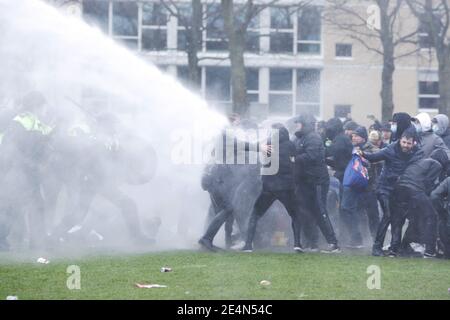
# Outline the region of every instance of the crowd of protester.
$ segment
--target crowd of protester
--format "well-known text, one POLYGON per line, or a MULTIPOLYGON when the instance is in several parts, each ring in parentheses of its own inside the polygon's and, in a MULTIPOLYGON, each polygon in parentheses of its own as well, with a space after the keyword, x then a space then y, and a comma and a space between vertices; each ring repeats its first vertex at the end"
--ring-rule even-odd
POLYGON ((320 252, 339 253, 344 249, 352 250, 365 248, 364 239, 369 238, 372 245, 371 254, 375 256, 418 256, 426 258, 450 257, 449 173, 450 135, 449 118, 441 113, 431 118, 427 112, 413 116, 396 112, 388 123, 381 123, 372 117, 373 124, 367 128, 349 119, 333 118, 327 121, 316 121, 315 117, 304 114, 289 120, 286 124, 272 123, 272 130, 278 132, 279 143, 275 146, 270 139, 251 143, 234 133, 254 129, 257 125, 247 120, 242 120, 236 115, 230 117, 231 125, 223 134, 222 148, 233 147, 231 154, 258 152, 270 157, 276 152, 279 166, 275 174, 264 174, 270 163, 248 165, 214 159, 206 166, 202 179, 202 188, 210 193, 211 203, 205 232, 198 242, 205 250, 222 251, 212 243, 221 227, 225 223, 225 242, 227 250, 240 241, 244 244, 240 249, 246 252, 253 252, 256 236, 265 232, 263 228, 258 228, 258 223, 277 199, 290 216, 292 224, 292 238, 290 242, 298 253, 319 251, 321 235, 327 244, 320 252), (362 186, 349 184, 346 180, 346 175, 359 164, 367 183, 362 186), (339 206, 335 217, 330 217, 329 199, 333 193, 339 206), (236 141, 244 142, 245 147, 240 151, 236 149, 236 141))

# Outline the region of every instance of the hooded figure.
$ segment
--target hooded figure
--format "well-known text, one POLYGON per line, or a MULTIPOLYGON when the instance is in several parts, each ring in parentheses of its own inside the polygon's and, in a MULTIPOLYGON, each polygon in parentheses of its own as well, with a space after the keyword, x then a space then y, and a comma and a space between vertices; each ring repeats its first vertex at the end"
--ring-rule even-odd
POLYGON ((429 157, 433 151, 440 148, 443 149, 448 150, 448 149, 441 137, 440 137, 432 131, 432 122, 430 117, 428 113, 419 113, 414 119, 416 122, 415 126, 418 134, 420 138, 419 144, 424 154, 424 157, 429 157))
POLYGON ((318 245, 318 237, 317 230, 315 225, 317 224, 328 242, 330 252, 338 252, 339 250, 334 230, 329 218, 326 206, 327 197, 329 188, 329 177, 327 167, 325 161, 325 149, 320 136, 314 129, 315 125, 315 118, 308 114, 302 114, 295 121, 298 126, 293 142, 295 146, 295 180, 297 197, 301 202, 301 207, 309 211, 305 216, 305 234, 309 241, 312 249, 317 249, 318 245))
POLYGON ((301 124, 301 129, 295 132, 295 136, 293 142, 296 148, 295 167, 295 178, 297 182, 303 180, 314 184, 329 183, 329 177, 327 167, 325 161, 325 149, 320 135, 314 131, 315 123, 315 118, 309 114, 299 115, 295 121, 297 124, 301 124))
POLYGON ((327 164, 335 170, 335 177, 342 183, 343 178, 345 170, 347 165, 351 159, 352 155, 353 147, 352 143, 349 137, 344 134, 343 125, 339 118, 332 118, 327 122, 326 127, 326 136, 329 141, 327 142, 326 155, 326 160, 327 164))
POLYGON ((392 132, 392 135, 391 142, 395 142, 395 141, 399 140, 405 130, 412 126, 411 122, 411 118, 409 114, 402 112, 398 113, 394 113, 392 120, 393 123, 390 128, 392 132))
POLYGON ((300 240, 300 232, 301 228, 300 221, 300 209, 295 194, 293 173, 294 167, 293 158, 295 154, 295 149, 294 145, 289 139, 289 131, 281 124, 272 124, 273 133, 270 137, 276 137, 276 129, 278 132, 278 144, 269 137, 268 143, 271 147, 271 152, 270 163, 264 164, 261 172, 262 176, 263 188, 261 193, 255 203, 248 223, 246 243, 242 251, 251 252, 253 249, 253 241, 255 234, 258 221, 266 212, 270 208, 274 201, 279 200, 284 206, 292 220, 292 226, 294 238, 294 250, 299 253, 303 252, 300 240), (266 171, 275 163, 278 159, 278 167, 275 173, 266 171))
POLYGON ((433 125, 432 127, 434 133, 440 136, 448 148, 450 148, 450 128, 448 127, 449 123, 449 119, 446 115, 442 114, 439 114, 434 117, 432 121, 433 125))

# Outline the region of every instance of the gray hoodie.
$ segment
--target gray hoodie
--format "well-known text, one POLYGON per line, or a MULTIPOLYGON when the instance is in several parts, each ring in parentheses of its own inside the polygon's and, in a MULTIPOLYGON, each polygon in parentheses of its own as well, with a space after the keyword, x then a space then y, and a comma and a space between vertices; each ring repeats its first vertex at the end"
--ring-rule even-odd
POLYGON ((434 132, 439 135, 442 139, 448 148, 450 148, 450 128, 448 127, 449 123, 449 119, 446 115, 442 114, 438 114, 432 119, 434 120, 435 119, 437 123, 438 127, 438 130, 434 132))
POLYGON ((428 158, 434 150, 441 148, 446 150, 449 155, 449 150, 444 142, 441 137, 440 137, 431 130, 432 124, 430 116, 426 113, 420 113, 414 118, 419 121, 423 131, 420 135, 420 141, 419 145, 424 154, 424 158, 428 158))

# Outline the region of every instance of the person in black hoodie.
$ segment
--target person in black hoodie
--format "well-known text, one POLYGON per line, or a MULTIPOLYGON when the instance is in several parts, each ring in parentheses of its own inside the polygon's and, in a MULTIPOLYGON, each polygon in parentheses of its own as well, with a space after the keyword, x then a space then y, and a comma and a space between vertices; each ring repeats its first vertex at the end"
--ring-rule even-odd
POLYGON ((334 230, 329 218, 326 205, 329 186, 330 181, 327 168, 325 161, 325 149, 320 135, 314 131, 315 123, 315 118, 308 114, 302 114, 295 120, 298 129, 295 133, 295 137, 293 141, 296 150, 295 159, 295 176, 296 192, 301 206, 306 212, 305 219, 308 225, 307 233, 311 232, 311 245, 312 249, 317 248, 317 234, 314 222, 316 222, 329 245, 329 252, 339 252, 338 242, 336 238, 334 230))
POLYGON ((430 158, 425 158, 410 164, 400 178, 394 190, 396 199, 392 204, 392 237, 389 256, 398 256, 401 243, 402 230, 408 211, 411 215, 415 213, 421 216, 409 217, 423 222, 423 232, 426 248, 424 255, 425 258, 434 257, 435 253, 437 233, 437 214, 433 207, 432 203, 429 196, 434 187, 435 182, 448 161, 447 153, 441 149, 437 149, 431 154, 430 158))
MULTIPOLYGON (((442 250, 444 258, 450 259, 450 177, 446 177, 432 192, 430 196, 433 206, 438 214, 438 230, 439 236, 438 247, 442 250)), ((447 168, 449 163, 447 161, 447 168)))
POLYGON ((325 146, 326 146, 325 152, 326 160, 326 164, 334 170, 334 177, 338 179, 340 183, 339 222, 339 234, 341 238, 340 240, 343 240, 345 226, 344 225, 345 218, 341 207, 343 191, 343 179, 345 170, 352 157, 353 146, 349 137, 344 133, 343 124, 339 118, 331 118, 326 124, 326 128, 325 132, 326 138, 325 146))
POLYGON ((386 233, 388 228, 391 223, 391 210, 392 192, 399 178, 410 164, 420 160, 423 156, 422 151, 417 147, 418 137, 413 127, 403 132, 400 140, 387 146, 386 148, 372 154, 365 153, 362 151, 358 151, 358 154, 371 162, 385 161, 377 187, 377 197, 382 209, 383 215, 378 228, 372 250, 372 255, 377 256, 385 255, 382 249, 386 233))
POLYGON ((409 114, 402 112, 398 113, 394 113, 392 120, 391 127, 390 126, 392 132, 391 141, 392 142, 398 141, 401 137, 404 131, 408 129, 409 128, 413 128, 413 126, 411 122, 411 117, 409 114))
POLYGON ((327 122, 326 127, 326 162, 335 172, 334 176, 342 183, 344 175, 345 170, 348 164, 352 157, 352 153, 353 147, 352 143, 349 137, 344 134, 343 124, 339 118, 332 118, 327 122))
POLYGON ((248 222, 247 237, 245 245, 241 250, 245 252, 252 252, 253 248, 253 241, 258 221, 270 207, 275 200, 279 200, 285 207, 292 220, 292 226, 294 237, 294 250, 299 253, 303 252, 300 240, 300 215, 298 202, 295 195, 294 178, 294 167, 295 145, 290 141, 288 130, 281 124, 275 124, 271 126, 274 131, 269 139, 267 153, 272 155, 269 157, 270 162, 264 164, 261 171, 263 187, 262 191, 255 203, 248 222), (278 164, 278 169, 275 173, 265 171, 278 164), (272 139, 277 137, 276 131, 278 134, 278 143, 273 143, 272 139))

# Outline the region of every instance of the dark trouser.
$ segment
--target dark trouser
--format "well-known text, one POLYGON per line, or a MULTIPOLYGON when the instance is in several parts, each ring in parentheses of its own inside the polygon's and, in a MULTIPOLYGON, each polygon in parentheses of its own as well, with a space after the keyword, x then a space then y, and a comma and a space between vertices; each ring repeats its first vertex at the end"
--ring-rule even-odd
POLYGON ((264 191, 264 189, 256 201, 249 219, 247 231, 246 247, 251 247, 253 243, 254 238, 258 221, 266 212, 268 210, 275 200, 279 200, 285 207, 292 220, 292 226, 294 237, 294 247, 301 247, 301 243, 300 239, 301 233, 301 229, 299 209, 298 202, 294 190, 270 191, 264 191))
POLYGON ((239 228, 240 234, 240 239, 245 240, 246 229, 249 216, 256 201, 261 192, 262 186, 259 176, 256 177, 252 176, 247 177, 239 184, 234 192, 232 203, 233 203, 233 215, 239 228))
POLYGON ((375 238, 379 222, 378 206, 376 197, 373 191, 369 190, 358 190, 348 187, 344 187, 341 208, 342 206, 342 217, 347 228, 350 233, 350 243, 353 245, 361 245, 363 242, 363 238, 360 231, 361 219, 362 218, 360 212, 364 210, 368 216, 369 228, 373 239, 375 238))
POLYGON ((438 225, 439 247, 443 250, 445 258, 450 258, 450 223, 449 214, 448 210, 441 199, 437 199, 433 202, 433 206, 438 214, 438 225))
POLYGON ((300 209, 306 209, 299 212, 305 211, 305 216, 309 215, 312 219, 314 223, 309 223, 310 231, 313 241, 312 245, 317 247, 317 231, 316 224, 319 228, 329 244, 337 244, 337 241, 335 233, 329 217, 326 205, 329 187, 329 181, 321 184, 303 183, 299 183, 296 188, 296 193, 300 200, 300 209))
MULTIPOLYGON (((232 204, 230 200, 230 196, 225 190, 216 187, 209 190, 211 200, 216 213, 214 217, 210 222, 207 228, 205 233, 202 238, 204 238, 212 242, 214 238, 224 223, 231 220, 231 223, 233 220, 233 208, 232 204)), ((228 226, 226 232, 231 230, 228 229, 230 223, 228 222, 228 226)), ((232 223, 231 227, 232 229, 232 223)), ((231 237, 231 231, 230 234, 231 237)))
POLYGON ((391 251, 398 252, 401 244, 402 228, 405 222, 408 212, 417 214, 417 216, 410 217, 417 222, 424 221, 423 229, 419 227, 418 234, 423 236, 426 247, 426 252, 431 254, 435 253, 437 233, 437 214, 428 196, 423 192, 415 191, 404 187, 400 187, 395 190, 396 200, 392 206, 392 232, 391 251))
POLYGON ((378 200, 380 204, 382 211, 382 218, 378 226, 373 247, 378 249, 382 249, 387 231, 388 228, 391 223, 391 212, 390 195, 382 193, 384 194, 378 194, 378 200))
MULTIPOLYGON (((218 205, 219 202, 220 204, 220 196, 216 194, 215 198, 219 199, 215 200, 213 195, 210 193, 211 204, 208 210, 208 214, 206 222, 205 231, 210 227, 212 221, 213 221, 217 214, 219 214, 223 208, 218 205)), ((231 247, 232 243, 232 236, 234 220, 234 214, 231 214, 227 216, 225 223, 225 240, 226 246, 227 248, 231 247)))

